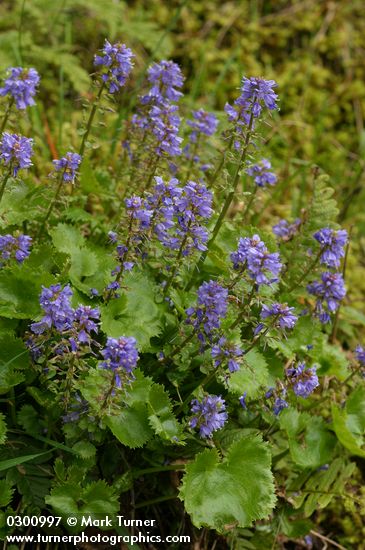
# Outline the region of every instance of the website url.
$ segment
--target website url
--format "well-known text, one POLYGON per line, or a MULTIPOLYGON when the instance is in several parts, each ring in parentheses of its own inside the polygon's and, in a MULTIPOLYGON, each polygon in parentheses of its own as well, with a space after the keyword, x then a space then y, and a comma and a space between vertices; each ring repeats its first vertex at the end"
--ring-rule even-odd
POLYGON ((75 546, 81 543, 106 543, 111 546, 115 546, 121 543, 127 543, 132 546, 139 543, 190 543, 191 536, 187 535, 175 535, 167 536, 164 538, 158 535, 153 535, 138 533, 138 535, 109 535, 100 533, 96 535, 87 535, 83 532, 77 535, 46 535, 38 533, 37 535, 8 535, 6 539, 8 543, 62 543, 71 544, 75 546))

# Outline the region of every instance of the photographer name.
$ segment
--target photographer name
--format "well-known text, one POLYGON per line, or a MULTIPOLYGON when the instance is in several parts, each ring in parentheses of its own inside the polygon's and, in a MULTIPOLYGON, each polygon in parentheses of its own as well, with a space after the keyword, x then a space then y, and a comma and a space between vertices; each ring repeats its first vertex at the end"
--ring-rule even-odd
POLYGON ((155 526, 156 520, 152 520, 146 519, 143 520, 139 519, 134 519, 126 518, 122 515, 118 515, 114 518, 107 516, 100 518, 96 518, 92 516, 83 516, 81 520, 81 527, 113 527, 115 524, 119 527, 151 527, 155 526))

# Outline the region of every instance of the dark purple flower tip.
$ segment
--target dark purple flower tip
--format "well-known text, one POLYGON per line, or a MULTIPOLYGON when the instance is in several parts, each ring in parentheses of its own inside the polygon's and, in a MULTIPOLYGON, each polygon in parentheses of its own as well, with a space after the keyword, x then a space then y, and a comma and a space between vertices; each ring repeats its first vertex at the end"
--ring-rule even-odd
POLYGON ((247 410, 247 404, 246 402, 247 392, 243 392, 245 393, 239 398, 240 405, 241 405, 243 409, 247 410))

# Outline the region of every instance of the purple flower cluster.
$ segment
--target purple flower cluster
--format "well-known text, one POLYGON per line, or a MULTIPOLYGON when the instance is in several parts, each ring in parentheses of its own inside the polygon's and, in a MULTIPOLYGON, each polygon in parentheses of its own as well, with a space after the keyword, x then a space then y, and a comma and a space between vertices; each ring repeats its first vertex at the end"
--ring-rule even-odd
POLYGON ((90 344, 90 333, 93 332, 98 333, 98 324, 94 321, 99 321, 100 317, 100 313, 98 309, 83 305, 79 305, 76 309, 74 313, 74 326, 76 330, 77 336, 76 335, 77 341, 81 344, 90 344))
POLYGON ((15 177, 21 169, 27 168, 32 165, 31 158, 33 151, 33 139, 15 134, 4 132, 0 143, 0 160, 2 161, 12 169, 13 175, 15 177))
POLYGON ((126 199, 125 203, 128 213, 130 220, 138 220, 140 229, 144 230, 148 228, 150 224, 151 218, 153 213, 144 200, 140 196, 134 195, 131 197, 126 199))
POLYGON ((307 286, 307 289, 310 294, 317 297, 316 308, 316 313, 322 323, 326 323, 330 321, 330 314, 335 312, 337 309, 341 300, 345 297, 346 291, 343 276, 339 273, 325 272, 321 274, 321 281, 315 281, 307 286))
POLYGON ((200 436, 203 438, 211 438, 214 431, 221 429, 224 425, 228 418, 228 415, 225 411, 226 407, 225 402, 220 396, 212 395, 207 395, 200 401, 197 399, 192 400, 191 405, 191 412, 194 414, 190 421, 190 427, 199 429, 200 436))
POLYGON ((227 312, 228 289, 224 288, 214 281, 204 282, 199 288, 198 293, 197 306, 188 308, 186 311, 187 316, 186 323, 192 325, 197 332, 199 340, 204 343, 207 337, 210 338, 213 332, 220 327, 221 319, 225 317, 227 312))
POLYGON ((182 138, 178 136, 181 120, 178 114, 178 106, 168 103, 152 106, 149 115, 150 122, 149 123, 152 133, 156 140, 155 151, 158 156, 163 156, 164 153, 170 156, 177 156, 181 154, 181 148, 182 138))
POLYGON ((239 239, 237 251, 231 254, 231 260, 235 269, 243 272, 247 269, 248 276, 258 285, 269 285, 278 281, 278 276, 282 268, 282 264, 278 253, 270 253, 265 244, 257 234, 250 238, 247 237, 239 239))
POLYGON ((113 45, 108 42, 108 40, 105 40, 104 48, 101 50, 103 55, 96 55, 94 59, 94 64, 105 68, 102 78, 103 82, 107 83, 109 87, 109 92, 112 94, 116 92, 124 86, 133 67, 133 59, 134 55, 130 49, 126 47, 126 45, 119 43, 113 45))
POLYGON ((247 168, 246 172, 249 176, 254 177, 254 181, 258 187, 264 187, 268 185, 274 186, 277 181, 277 177, 274 172, 270 172, 271 168, 271 164, 270 161, 264 158, 256 164, 252 164, 247 168))
POLYGON ((134 380, 134 376, 133 371, 136 367, 139 358, 135 338, 122 336, 118 338, 108 338, 105 348, 101 352, 105 360, 101 363, 101 367, 105 369, 112 370, 115 374, 116 386, 120 388, 125 384, 134 380))
POLYGON ((228 369, 231 373, 239 370, 240 366, 238 360, 243 355, 243 351, 232 343, 222 336, 213 347, 212 345, 211 354, 214 359, 215 366, 226 365, 228 366, 228 369))
POLYGON ((78 153, 67 152, 65 157, 58 160, 52 160, 56 171, 58 172, 62 171, 62 177, 65 182, 69 182, 74 180, 78 169, 80 165, 82 158, 78 153))
POLYGON ((5 81, 4 87, 0 88, 0 96, 10 95, 15 101, 17 109, 26 109, 27 106, 31 106, 35 104, 33 97, 35 96, 37 87, 40 80, 38 73, 34 68, 25 69, 21 67, 15 67, 8 70, 9 74, 5 81))
POLYGON ((277 84, 274 80, 268 80, 253 77, 249 78, 243 77, 241 87, 241 94, 234 102, 234 106, 231 106, 228 102, 225 106, 225 110, 228 116, 229 121, 234 123, 238 132, 242 131, 243 127, 249 125, 251 120, 260 116, 264 107, 270 110, 277 110, 277 101, 278 97, 274 90, 277 84))
POLYGON ((73 293, 69 285, 66 285, 63 289, 59 283, 48 288, 42 286, 42 291, 40 297, 40 304, 45 314, 39 322, 31 324, 31 330, 36 334, 41 334, 47 330, 53 328, 60 332, 70 329, 74 320, 74 311, 70 302, 73 293))
POLYGON ((313 236, 320 244, 323 251, 320 258, 320 262, 330 268, 339 268, 341 259, 344 255, 344 248, 348 240, 348 235, 346 230, 340 230, 336 231, 329 228, 323 228, 314 234, 313 236))
POLYGON ((290 407, 285 398, 287 393, 285 387, 278 388, 270 387, 265 394, 265 398, 268 399, 274 398, 272 410, 273 409, 274 416, 278 416, 284 408, 290 407))
POLYGON ((215 115, 204 110, 204 109, 200 109, 192 112, 193 120, 187 120, 187 124, 192 128, 189 138, 192 143, 196 143, 198 138, 202 134, 208 136, 208 137, 214 134, 216 130, 218 125, 218 121, 215 115))
POLYGON ((290 241, 298 231, 302 221, 299 217, 293 223, 289 223, 288 221, 284 219, 280 220, 277 224, 273 226, 272 230, 275 235, 284 241, 290 241))
POLYGON ((178 90, 183 86, 184 78, 178 65, 172 61, 162 60, 151 65, 148 70, 148 80, 152 86, 148 94, 141 98, 141 102, 144 104, 152 103, 156 105, 164 105, 169 102, 173 101, 176 102, 184 95, 178 90))
POLYGON ((300 397, 307 398, 319 385, 318 376, 317 376, 315 367, 308 368, 304 362, 300 362, 296 367, 290 367, 286 372, 289 381, 293 388, 295 394, 300 397))
POLYGON ((147 94, 141 97, 141 104, 148 107, 147 112, 140 110, 139 114, 132 116, 132 124, 145 131, 150 131, 154 139, 154 150, 158 156, 176 156, 181 154, 181 148, 182 138, 178 135, 181 121, 178 111, 178 106, 173 103, 178 101, 183 94, 179 89, 183 86, 184 78, 178 65, 171 61, 164 60, 158 63, 154 63, 148 70, 148 80, 152 87, 147 94))
MULTIPOLYGON (((272 319, 273 324, 272 326, 283 330, 288 329, 293 329, 298 319, 298 317, 292 313, 294 311, 294 307, 290 307, 286 304, 274 303, 271 306, 263 305, 261 313, 261 319, 265 320, 269 319, 270 320, 272 319)), ((255 334, 261 331, 264 325, 260 323, 255 330, 255 334)))
POLYGON ((278 397, 280 396, 276 397, 273 406, 273 412, 275 416, 278 416, 281 412, 284 409, 289 407, 289 406, 286 400, 282 397, 278 397))
POLYGON ((211 217, 213 213, 212 206, 212 194, 204 184, 190 181, 183 187, 182 195, 176 199, 175 210, 177 221, 175 235, 170 242, 170 246, 172 249, 181 247, 185 243, 182 254, 185 256, 189 255, 192 249, 196 249, 200 251, 205 251, 208 238, 208 232, 203 222, 211 217))
MULTIPOLYGON (((40 297, 40 304, 44 314, 40 322, 32 323, 30 327, 32 332, 36 335, 41 335, 47 331, 52 330, 58 333, 68 341, 72 352, 76 352, 80 346, 91 343, 91 332, 98 333, 98 322, 100 317, 100 313, 98 309, 89 306, 79 305, 76 309, 72 309, 71 300, 73 293, 69 285, 66 285, 63 289, 60 284, 52 285, 48 288, 42 286, 42 291, 40 297)), ((69 350, 64 340, 56 353, 60 355, 69 350)), ((39 357, 42 353, 42 343, 37 352, 39 357)), ((32 347, 36 343, 32 335, 30 342, 32 347)))
POLYGON ((126 200, 127 208, 134 211, 134 217, 140 221, 140 229, 145 230, 149 228, 166 248, 173 250, 181 249, 181 254, 186 257, 195 249, 202 251, 206 250, 206 243, 208 239, 208 232, 204 224, 212 216, 212 194, 204 184, 190 181, 182 188, 175 177, 166 183, 159 177, 155 177, 155 186, 152 193, 148 193, 145 200, 139 197, 133 197, 126 200))
POLYGON ((20 234, 19 236, 15 237, 9 234, 4 235, 0 235, 0 268, 7 264, 13 257, 18 263, 22 263, 30 254, 30 247, 32 243, 32 239, 29 235, 20 234))

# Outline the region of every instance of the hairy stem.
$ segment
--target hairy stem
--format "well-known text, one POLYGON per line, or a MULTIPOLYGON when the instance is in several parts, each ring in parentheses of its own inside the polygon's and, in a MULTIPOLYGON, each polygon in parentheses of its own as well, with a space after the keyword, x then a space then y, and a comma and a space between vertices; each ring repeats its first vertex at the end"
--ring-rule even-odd
POLYGON ((10 167, 8 171, 5 175, 2 181, 0 189, 0 203, 1 201, 5 190, 6 184, 11 174, 12 168, 10 167))
POLYGON ((82 157, 84 154, 87 139, 89 135, 95 115, 97 109, 100 103, 100 98, 101 100, 102 93, 105 87, 105 82, 103 81, 100 87, 99 91, 91 109, 85 132, 83 136, 79 151, 79 155, 82 157))
POLYGON ((0 134, 2 134, 6 126, 11 110, 14 103, 14 99, 12 96, 11 99, 10 99, 6 110, 4 116, 1 126, 0 130, 0 134))
POLYGON ((52 201, 51 201, 49 206, 45 217, 43 221, 38 234, 38 239, 43 234, 46 224, 60 195, 61 189, 63 185, 63 179, 65 172, 65 170, 60 173, 56 190, 56 192, 52 201))

